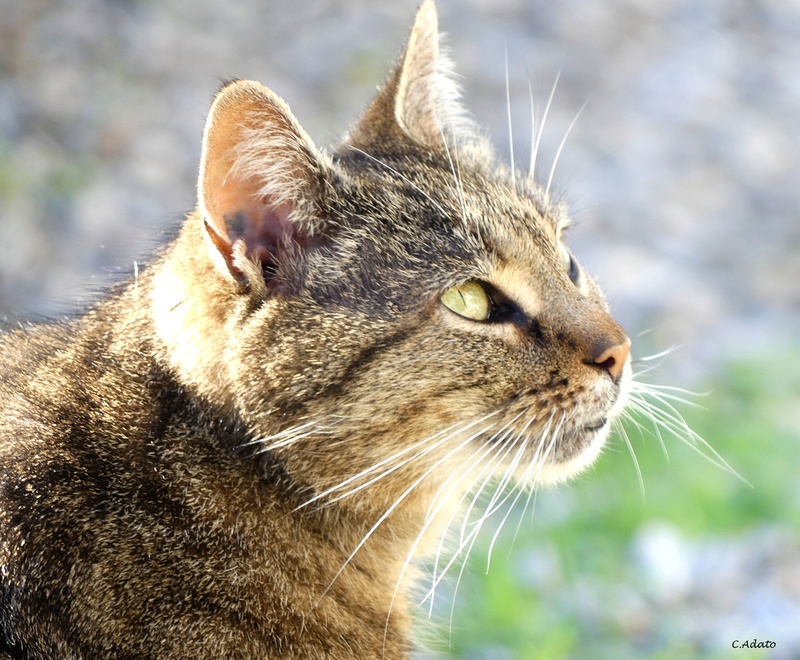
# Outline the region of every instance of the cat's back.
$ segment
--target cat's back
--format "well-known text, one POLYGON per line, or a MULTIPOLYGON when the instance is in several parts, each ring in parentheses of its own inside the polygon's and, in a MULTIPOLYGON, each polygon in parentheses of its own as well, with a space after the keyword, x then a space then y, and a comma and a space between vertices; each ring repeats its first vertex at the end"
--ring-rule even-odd
MULTIPOLYGON (((104 304, 77 319, 6 330, 0 340, 0 568, 0 657, 85 657, 102 648, 108 656, 129 657, 136 649, 121 647, 116 639, 148 609, 157 612, 154 601, 167 599, 166 588, 179 589, 179 584, 166 585, 164 565, 154 559, 166 552, 181 556, 173 540, 184 528, 173 523, 184 516, 174 475, 166 470, 165 437, 174 435, 169 409, 179 406, 166 384, 170 381, 143 367, 153 359, 144 351, 130 351, 127 357, 114 349, 126 322, 113 312, 113 303, 104 304), (49 639, 41 649, 27 643, 25 655, 15 645, 14 639, 49 639), (74 639, 89 630, 105 639, 74 639)), ((129 344, 146 343, 130 325, 129 344)))
POLYGON ((26 445, 52 437, 56 428, 49 423, 53 417, 54 408, 69 395, 81 370, 80 366, 63 357, 64 353, 76 350, 69 342, 74 333, 74 322, 57 322, 7 328, 0 336, 0 456, 17 453, 26 445))
POLYGON ((115 334, 113 329, 117 320, 114 314, 101 309, 92 311, 82 317, 46 323, 28 324, 5 329, 0 335, 0 452, 18 451, 20 446, 64 435, 71 425, 87 421, 87 405, 99 395, 107 397, 112 391, 117 394, 107 401, 122 398, 130 387, 126 386, 124 374, 106 368, 116 360, 110 348, 115 334))

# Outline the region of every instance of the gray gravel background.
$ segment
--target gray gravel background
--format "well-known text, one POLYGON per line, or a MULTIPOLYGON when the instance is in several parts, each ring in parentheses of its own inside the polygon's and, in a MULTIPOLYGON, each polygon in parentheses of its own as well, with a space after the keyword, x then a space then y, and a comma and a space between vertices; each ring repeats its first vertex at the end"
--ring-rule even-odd
MULTIPOLYGON (((800 169, 800 3, 783 1, 667 0, 568 1, 472 0, 440 2, 441 25, 448 33, 469 108, 492 135, 500 153, 509 154, 505 82, 505 51, 508 55, 516 161, 528 162, 530 125, 529 80, 541 107, 559 70, 561 74, 554 107, 544 133, 540 171, 546 174, 564 132, 584 102, 589 102, 568 141, 556 171, 556 186, 571 202, 579 226, 572 243, 585 264, 600 277, 623 324, 634 334, 652 330, 641 352, 682 345, 668 363, 692 376, 722 357, 747 355, 779 342, 796 343, 800 324, 800 189, 796 174, 800 169)), ((192 205, 203 117, 219 81, 232 77, 259 79, 282 95, 321 146, 335 140, 364 106, 402 45, 416 5, 412 2, 237 0, 232 2, 129 0, 0 0, 0 229, 5 250, 0 265, 0 309, 9 314, 59 313, 84 296, 87 283, 102 286, 118 271, 129 272, 192 205)))
MULTIPOLYGON (((506 114, 506 51, 516 160, 527 162, 530 139, 529 81, 541 108, 558 73, 562 75, 544 135, 540 168, 545 177, 564 133, 583 104, 589 101, 567 143, 556 170, 555 185, 571 202, 578 225, 571 240, 578 256, 601 280, 622 324, 635 336, 645 332, 638 354, 681 345, 662 369, 662 380, 686 386, 701 380, 721 362, 789 348, 795 358, 800 346, 800 5, 797 1, 593 0, 439 0, 441 27, 447 31, 468 107, 492 135, 500 154, 511 153, 506 114)), ((401 48, 416 2, 245 0, 52 0, 0 0, 0 312, 10 318, 60 314, 134 268, 192 206, 203 119, 218 82, 231 77, 258 79, 284 97, 319 145, 334 142, 366 103, 401 48)), ((687 556, 701 562, 705 548, 687 556)), ((799 618, 795 602, 788 616, 799 618)))

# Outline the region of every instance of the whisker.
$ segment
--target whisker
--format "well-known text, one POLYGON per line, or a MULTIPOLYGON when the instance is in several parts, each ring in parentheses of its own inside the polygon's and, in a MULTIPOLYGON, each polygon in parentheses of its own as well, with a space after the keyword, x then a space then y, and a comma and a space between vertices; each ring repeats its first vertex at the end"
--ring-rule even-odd
MULTIPOLYGON (((254 456, 275 450, 287 446, 296 442, 301 439, 315 435, 331 435, 334 433, 328 428, 318 428, 294 436, 290 436, 275 443, 260 447, 252 454, 254 456)), ((259 439, 240 446, 245 447, 267 442, 275 437, 259 439)))
MULTIPOLYGON (((507 501, 507 497, 498 504, 496 503, 502 493, 505 492, 506 487, 513 476, 527 448, 528 438, 525 437, 514 456, 509 467, 504 474, 486 508, 486 510, 477 523, 479 528, 486 519, 503 506, 504 502, 507 501)), ((520 440, 534 419, 532 418, 519 433, 515 439, 515 444, 520 440)))
MULTIPOLYGON (((530 477, 531 466, 535 465, 542 450, 543 445, 547 442, 548 436, 555 438, 560 430, 566 415, 562 415, 562 418, 556 428, 551 432, 552 422, 555 415, 555 410, 549 417, 539 437, 540 441, 528 467, 523 474, 523 478, 519 481, 523 483, 530 477)), ((488 517, 501 508, 509 498, 511 494, 510 493, 494 507, 491 506, 495 500, 488 506, 484 517, 488 517)), ((539 466, 539 472, 550 450, 549 447, 544 456, 540 459, 542 462, 539 466)), ((524 430, 528 430, 526 425, 524 430)))
MULTIPOLYGON (((435 592, 444 577, 452 566, 463 553, 464 558, 456 585, 456 591, 462 574, 472 548, 486 516, 482 515, 470 531, 465 535, 466 528, 462 524, 461 538, 458 547, 454 550, 450 559, 442 570, 438 575, 434 574, 430 589, 421 601, 423 604, 429 597, 432 603, 435 596, 435 592), (463 552, 466 547, 466 553, 463 552)), ((478 499, 480 493, 476 493, 473 497, 471 505, 478 499)), ((437 570, 439 557, 437 555, 437 570)), ((514 440, 515 442, 519 436, 517 435, 514 440)), ((514 443, 513 441, 510 446, 513 447, 514 443)), ((494 473, 492 469, 490 476, 494 473)))
MULTIPOLYGON (((651 419, 680 440, 687 446, 724 471, 736 477, 745 483, 749 484, 707 441, 689 427, 687 422, 672 404, 671 400, 677 399, 673 396, 668 396, 642 383, 636 382, 631 392, 631 399, 638 402, 640 412, 651 419), (656 405, 653 401, 663 406, 656 405)), ((687 403, 684 399, 677 398, 678 402, 687 403)))
POLYGON ((511 109, 509 71, 508 60, 508 52, 506 46, 505 55, 505 75, 506 91, 507 113, 509 136, 510 162, 511 168, 512 186, 516 191, 516 178, 514 152, 513 133, 513 126, 511 109))
MULTIPOLYGON (((542 136, 549 111, 551 107, 552 103, 561 74, 559 72, 556 76, 547 102, 544 110, 536 139, 531 161, 532 163, 536 163, 538 159, 538 155, 542 136)), ((533 171, 531 171, 529 175, 529 179, 533 180, 533 171)))
MULTIPOLYGON (((490 453, 493 449, 492 445, 497 444, 497 438, 503 439, 511 432, 506 430, 523 414, 521 413, 511 420, 503 425, 503 426, 492 434, 484 443, 489 446, 487 453, 490 453)), ((433 503, 426 514, 426 519, 430 516, 433 503)))
MULTIPOLYGON (((524 414, 524 410, 508 422, 491 437, 486 442, 486 448, 480 458, 490 454, 495 454, 488 463, 474 479, 476 482, 485 472, 487 475, 480 487, 476 490, 472 489, 472 498, 469 506, 464 515, 465 520, 469 517, 471 510, 489 479, 494 475, 494 464, 502 459, 508 451, 501 452, 511 434, 508 428, 524 414)), ((452 512, 444 529, 438 545, 434 565, 433 582, 437 583, 436 577, 443 547, 446 537, 454 518, 458 514, 460 507, 460 502, 458 507, 454 507, 452 512)), ((434 598, 432 594, 431 598, 430 611, 432 613, 434 598)), ((463 501, 470 493, 469 489, 460 500, 463 501)), ((464 529, 462 525, 461 537, 463 542, 464 529)))
POLYGON ((342 495, 338 496, 332 501, 337 501, 359 491, 407 464, 434 450, 460 433, 462 433, 496 415, 500 411, 495 411, 465 425, 463 423, 455 424, 423 440, 408 446, 388 457, 335 485, 319 493, 298 507, 298 509, 305 507, 313 503, 378 470, 400 457, 428 444, 440 435, 445 435, 445 437, 428 447, 422 452, 414 455, 391 467, 378 476, 368 482, 342 495))
MULTIPOLYGON (((459 173, 457 174, 445 134, 444 134, 442 126, 440 124, 439 128, 443 144, 454 180, 461 209, 462 218, 462 222, 466 222, 467 216, 466 206, 460 174, 460 166, 459 169, 459 173)), ((456 162, 458 162, 457 146, 453 145, 456 152, 456 162)))
POLYGON ((442 213, 444 217, 448 217, 449 215, 430 195, 416 185, 407 177, 400 172, 383 161, 375 157, 363 150, 350 144, 346 144, 347 147, 365 156, 386 169, 398 177, 415 190, 422 195, 442 213))
POLYGON ((532 85, 529 78, 528 82, 529 96, 531 112, 531 134, 530 157, 530 161, 528 173, 528 181, 535 181, 536 158, 537 130, 537 117, 535 107, 534 97, 532 85))
POLYGON ((681 396, 676 394, 686 395, 698 398, 710 396, 711 391, 701 392, 696 392, 679 387, 673 386, 652 384, 634 380, 634 387, 647 393, 659 393, 659 395, 682 404, 699 409, 705 409, 705 407, 681 396))
MULTIPOLYGON (((502 462, 512 449, 522 433, 518 433, 516 438, 512 441, 509 441, 512 432, 510 430, 501 440, 501 444, 498 448, 498 453, 493 460, 498 463, 502 462), (505 447, 506 443, 509 446, 505 447)), ((477 498, 494 475, 493 471, 488 473, 486 477, 477 491, 476 496, 472 501, 469 508, 465 512, 461 529, 461 540, 463 541, 465 529, 477 498)), ((521 411, 509 424, 516 421, 523 415, 525 411, 521 411)))
POLYGON ((394 502, 379 518, 356 546, 334 576, 329 584, 320 596, 318 602, 325 596, 335 582, 359 551, 366 543, 378 527, 397 509, 413 490, 438 468, 460 450, 471 442, 485 433, 491 426, 491 424, 468 437, 449 450, 446 454, 433 463, 423 474, 413 481, 394 502))
MULTIPOLYGON (((385 635, 388 628, 388 620, 402 580, 412 561, 416 551, 423 537, 434 521, 441 510, 447 503, 449 498, 456 489, 470 474, 472 468, 479 464, 485 456, 493 451, 492 445, 480 444, 461 466, 460 473, 453 473, 441 484, 433 498, 432 503, 426 515, 426 519, 407 555, 400 572, 390 604, 386 622, 385 635), (451 483, 455 477, 455 482, 451 483)), ((469 489, 465 489, 465 493, 461 499, 467 496, 469 489)), ((434 605, 431 601, 431 613, 434 605)), ((452 514, 448 526, 452 519, 452 514)))
POLYGON ((511 547, 515 544, 523 521, 526 513, 532 502, 533 502, 533 507, 531 507, 531 523, 535 512, 536 501, 536 497, 538 490, 532 486, 528 488, 527 487, 528 493, 524 507, 519 516, 519 520, 512 540, 511 547))
POLYGON ((631 411, 635 411, 649 421, 653 432, 657 438, 661 447, 664 456, 668 464, 671 462, 665 441, 661 432, 661 428, 654 417, 650 414, 647 406, 642 404, 638 396, 632 396, 623 412, 623 417, 637 426, 643 434, 645 430, 644 427, 635 417, 631 411))
MULTIPOLYGON (((477 539, 483 523, 490 514, 484 514, 479 519, 465 538, 454 552, 452 557, 443 570, 437 579, 435 579, 430 589, 422 601, 423 602, 429 597, 433 599, 435 591, 443 578, 452 566, 463 553, 464 558, 461 565, 454 589, 453 602, 451 606, 451 626, 456 594, 474 544, 477 539)), ((515 440, 519 439, 518 435, 515 440)))
MULTIPOLYGON (((435 583, 439 572, 439 564, 441 557, 445 540, 448 532, 464 500, 469 497, 473 498, 471 504, 478 495, 471 492, 471 488, 466 488, 457 506, 454 506, 447 522, 444 527, 438 544, 434 562, 434 566, 432 579, 435 583)), ((487 455, 496 452, 494 446, 488 446, 478 457, 458 479, 455 485, 460 484, 463 479, 473 467, 481 463, 487 455)), ((443 498, 437 505, 429 520, 432 522, 441 510, 445 503, 443 498)), ((492 468, 492 460, 488 465, 484 465, 479 472, 478 477, 487 472, 491 474, 492 468)), ((430 599, 429 616, 431 616, 433 611, 435 594, 432 594, 430 599)), ((429 523, 426 523, 423 532, 427 529, 429 523)), ((424 603, 423 599, 420 604, 424 603)))
MULTIPOLYGON (((422 600, 423 602, 432 596, 444 576, 462 553, 465 547, 469 546, 466 555, 468 556, 484 521, 495 511, 503 505, 510 495, 509 493, 498 505, 491 507, 487 507, 488 510, 482 515, 457 548, 437 579, 433 583, 430 589, 422 600)), ((543 434, 543 435, 548 431, 553 415, 552 414, 543 434)), ((546 454, 542 459, 543 462, 552 447, 553 441, 550 445, 546 454)), ((563 421, 563 417, 557 428, 553 438, 560 428, 563 421)), ((493 501, 497 500, 496 496, 493 501)))
POLYGON ((304 431, 306 429, 315 427, 317 423, 315 422, 307 422, 307 423, 294 427, 289 428, 275 434, 244 443, 239 446, 245 447, 263 443, 282 438, 284 438, 300 431, 304 431))
MULTIPOLYGON (((535 454, 530 464, 528 469, 520 481, 520 486, 512 491, 516 490, 517 494, 505 514, 493 536, 489 546, 487 558, 487 571, 489 570, 492 552, 496 541, 511 512, 516 505, 525 487, 526 483, 529 483, 531 488, 535 486, 542 468, 556 443, 560 431, 566 418, 566 414, 562 414, 561 419, 556 427, 550 435, 550 440, 547 444, 547 448, 541 458, 537 462, 536 458, 538 451, 535 454), (532 477, 531 473, 532 466, 536 466, 536 475, 532 477)), ((541 441, 537 449, 540 449, 549 429, 549 423, 539 440, 541 441)), ((551 422, 555 413, 552 413, 549 421, 551 422)), ((502 504, 511 496, 510 495, 503 500, 502 504)))
MULTIPOLYGON (((454 518, 460 507, 461 502, 470 495, 471 489, 467 489, 458 506, 453 510, 444 529, 438 545, 431 588, 426 595, 420 602, 421 605, 430 597, 429 616, 432 615, 435 599, 436 589, 456 559, 460 556, 463 546, 458 549, 442 571, 437 575, 443 544, 454 518)), ((470 535, 472 539, 461 567, 454 591, 450 611, 449 636, 452 640, 453 609, 456 601, 455 596, 473 544, 477 536, 478 529, 475 529, 470 535)), ((497 454, 503 445, 497 445, 490 440, 485 450, 470 467, 479 463, 488 454, 497 454)), ((476 477, 476 481, 486 472, 490 477, 494 471, 493 465, 497 459, 496 455, 487 464, 483 466, 476 477)), ((473 493, 470 509, 480 495, 480 491, 473 493)), ((504 443, 511 437, 511 433, 506 433, 504 443)), ((468 474, 470 470, 466 470, 460 480, 468 474)), ((492 437, 497 438, 498 432, 492 437)), ((437 508, 436 514, 442 505, 437 508)))
POLYGON ((644 500, 646 496, 643 475, 637 458, 633 446, 625 429, 621 424, 619 428, 620 433, 630 453, 636 472, 642 499, 644 500))
POLYGON ((566 142, 573 128, 581 115, 587 104, 586 101, 578 111, 566 131, 560 143, 553 161, 545 190, 545 197, 549 197, 552 183, 557 165, 566 142))
MULTIPOLYGON (((680 346, 673 346, 657 353, 646 356, 637 357, 636 361, 640 362, 663 361, 663 359, 667 357, 680 348, 680 346)), ((652 330, 648 330, 639 334, 637 337, 638 338, 652 332, 652 330)))
POLYGON ((519 532, 523 519, 533 499, 535 510, 535 504, 537 489, 535 488, 536 482, 546 459, 553 445, 557 438, 557 433, 552 434, 549 442, 550 446, 540 462, 539 457, 544 439, 548 435, 549 429, 555 412, 552 412, 547 424, 540 437, 540 442, 528 467, 520 480, 528 492, 525 504, 522 511, 519 516, 519 520, 512 541, 512 547, 515 542, 519 532), (536 469, 536 475, 532 477, 532 473, 534 468, 536 469))
MULTIPOLYGON (((518 499, 518 495, 513 501, 511 506, 507 508, 506 512, 494 534, 490 543, 487 555, 487 565, 486 570, 489 571, 492 553, 494 545, 497 535, 507 519, 511 509, 518 499)), ((507 487, 509 481, 519 464, 519 461, 510 465, 504 477, 505 484, 503 484, 496 490, 495 499, 502 492, 508 490, 507 487)), ((491 513, 500 509, 508 500, 513 493, 518 491, 521 492, 525 488, 521 479, 515 487, 511 488, 505 497, 500 501, 499 505, 489 509, 491 513)), ((527 449, 530 439, 527 435, 520 444, 523 451, 527 449)), ((489 516, 485 516, 483 520, 489 516)))

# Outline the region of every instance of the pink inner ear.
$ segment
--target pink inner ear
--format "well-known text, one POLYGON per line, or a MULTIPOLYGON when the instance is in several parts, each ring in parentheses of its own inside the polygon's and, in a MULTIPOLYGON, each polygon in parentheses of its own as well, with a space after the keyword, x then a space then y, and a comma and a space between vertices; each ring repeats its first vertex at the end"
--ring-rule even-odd
POLYGON ((232 243, 239 239, 244 241, 248 254, 263 265, 270 265, 274 263, 274 256, 281 244, 289 240, 296 240, 296 230, 294 225, 289 219, 292 208, 291 204, 285 203, 275 206, 270 206, 259 204, 244 208, 230 215, 226 214, 226 223, 232 243))

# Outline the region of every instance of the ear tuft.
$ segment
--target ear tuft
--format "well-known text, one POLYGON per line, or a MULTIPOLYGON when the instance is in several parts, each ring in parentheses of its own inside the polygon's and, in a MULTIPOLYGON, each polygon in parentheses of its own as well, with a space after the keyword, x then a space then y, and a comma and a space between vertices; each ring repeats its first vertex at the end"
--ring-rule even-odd
POLYGON ((236 81, 225 86, 214 99, 205 127, 198 188, 199 206, 203 216, 213 260, 220 268, 240 282, 269 277, 274 270, 278 254, 287 244, 294 243, 303 246, 314 231, 315 196, 319 193, 323 159, 281 98, 259 84, 251 81, 236 81))
POLYGON ((456 132, 463 127, 466 114, 459 101, 460 93, 452 75, 452 65, 449 59, 440 52, 440 38, 437 12, 433 0, 425 0, 420 6, 402 59, 394 106, 396 122, 414 139, 424 144, 440 144, 446 134, 456 132))
POLYGON ((442 52, 436 7, 433 0, 424 0, 418 10, 403 56, 387 82, 355 128, 348 137, 348 141, 355 146, 369 147, 373 143, 383 141, 383 137, 393 127, 415 142, 430 148, 446 148, 480 140, 480 133, 460 101, 460 91, 454 79, 453 67, 449 58, 442 52))

